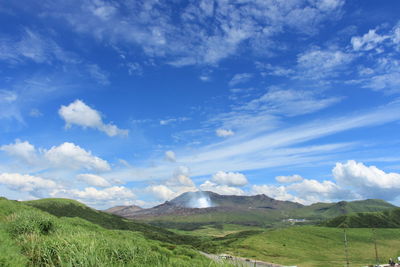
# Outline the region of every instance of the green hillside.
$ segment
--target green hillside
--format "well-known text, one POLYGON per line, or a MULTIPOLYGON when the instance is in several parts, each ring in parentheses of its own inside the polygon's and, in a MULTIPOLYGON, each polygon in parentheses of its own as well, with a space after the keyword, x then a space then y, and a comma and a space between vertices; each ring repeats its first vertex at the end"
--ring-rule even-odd
POLYGON ((320 225, 331 227, 338 227, 361 228, 400 228, 400 209, 398 208, 396 209, 387 210, 379 212, 369 212, 353 213, 340 216, 334 218, 326 221, 320 225))
POLYGON ((153 231, 157 232, 155 236, 161 239, 175 236, 173 240, 183 240, 182 236, 151 226, 147 230, 144 224, 125 222, 121 218, 98 212, 74 201, 55 199, 49 199, 24 203, 0 198, 0 266, 140 266, 216 266, 216 263, 210 261, 199 254, 189 245, 179 245, 150 239, 145 235, 153 231), (57 217, 34 207, 36 205, 53 212, 60 217, 57 217), (125 227, 132 230, 112 230, 114 226, 118 229, 125 227), (89 221, 99 219, 98 224, 93 223, 89 221), (103 223, 108 229, 98 225, 103 223), (69 217, 61 217, 66 214, 69 217), (101 222, 104 218, 105 222, 101 222))
MULTIPOLYGON (((223 237, 215 238, 213 241, 226 248, 226 252, 234 255, 281 264, 292 265, 303 267, 336 267, 345 265, 344 240, 344 236, 343 229, 311 226, 296 226, 286 228, 272 229, 261 231, 247 231, 233 234, 223 237)), ((350 266, 364 266, 375 263, 375 254, 373 237, 373 233, 371 229, 348 229, 347 234, 350 266)), ((395 258, 400 255, 400 229, 377 229, 375 234, 380 263, 386 263, 390 257, 395 258)))
POLYGON ((109 229, 124 230, 128 230, 140 232, 147 238, 167 242, 171 242, 175 244, 191 244, 201 248, 203 242, 198 238, 187 236, 174 234, 174 233, 165 229, 147 224, 133 221, 114 215, 93 209, 77 201, 68 199, 42 199, 38 200, 22 202, 25 204, 49 213, 58 217, 76 217, 81 218, 105 228, 109 229))
POLYGON ((368 200, 348 201, 342 201, 335 203, 316 203, 309 206, 305 206, 299 209, 291 211, 291 216, 303 217, 311 220, 314 219, 320 220, 321 219, 331 218, 342 215, 357 212, 370 212, 381 211, 395 208, 397 207, 383 200, 377 199, 366 199, 368 200))

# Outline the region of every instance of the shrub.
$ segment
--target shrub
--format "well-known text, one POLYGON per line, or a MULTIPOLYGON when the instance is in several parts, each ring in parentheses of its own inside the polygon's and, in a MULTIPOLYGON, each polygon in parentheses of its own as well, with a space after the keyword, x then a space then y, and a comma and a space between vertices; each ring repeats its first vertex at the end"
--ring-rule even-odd
POLYGON ((39 234, 46 235, 54 231, 56 227, 55 219, 53 216, 45 214, 32 210, 22 210, 11 215, 6 219, 10 222, 7 225, 7 229, 10 234, 14 237, 26 234, 39 234))

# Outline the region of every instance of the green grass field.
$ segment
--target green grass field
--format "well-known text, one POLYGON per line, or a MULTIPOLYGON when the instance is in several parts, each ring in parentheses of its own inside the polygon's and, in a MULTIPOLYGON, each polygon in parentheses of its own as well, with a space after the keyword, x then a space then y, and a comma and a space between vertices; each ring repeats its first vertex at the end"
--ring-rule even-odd
MULTIPOLYGON (((229 238, 229 236, 215 241, 226 247, 226 252, 236 255, 282 264, 291 265, 296 265, 302 267, 317 267, 344 266, 345 261, 343 229, 311 226, 299 226, 286 228, 265 230, 261 232, 256 232, 243 238, 229 238)), ((364 266, 375 263, 375 254, 372 229, 347 229, 347 234, 350 266, 364 266)), ((400 255, 400 229, 376 229, 378 253, 381 263, 386 263, 390 257, 395 258, 400 255)))
MULTIPOLYGON (((107 229, 99 225, 78 217, 57 217, 41 210, 26 204, 1 198, 0 203, 0 266, 102 266, 222 266, 202 256, 189 245, 180 245, 147 238, 143 233, 145 225, 140 224, 136 232, 133 225, 126 222, 133 229, 125 230, 117 230, 107 229)), ((71 204, 68 200, 56 200, 56 205, 71 204)), ((171 232, 164 230, 170 237, 175 236, 175 239, 180 240, 180 236, 171 232)), ((159 229, 149 226, 148 232, 159 229)), ((81 204, 75 208, 88 208, 81 204)), ((165 235, 160 234, 161 238, 166 238, 165 235)), ((55 200, 45 200, 50 203, 55 200)), ((116 225, 122 222, 117 220, 116 225)))

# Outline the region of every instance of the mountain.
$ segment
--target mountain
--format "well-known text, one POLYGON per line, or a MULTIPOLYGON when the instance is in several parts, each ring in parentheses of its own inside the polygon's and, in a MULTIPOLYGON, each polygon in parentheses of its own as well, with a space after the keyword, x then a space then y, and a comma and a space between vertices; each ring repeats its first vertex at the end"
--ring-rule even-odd
POLYGON ((124 217, 125 216, 141 210, 142 210, 142 208, 138 206, 134 205, 129 205, 131 206, 116 206, 105 210, 103 211, 109 213, 124 217))
POLYGON ((276 200, 265 195, 246 196, 224 195, 220 195, 216 193, 207 191, 199 191, 195 192, 186 192, 172 200, 149 209, 144 209, 132 212, 131 214, 125 214, 124 217, 131 218, 137 218, 146 219, 144 218, 172 215, 186 216, 191 215, 224 212, 241 212, 245 213, 249 211, 258 211, 263 212, 266 210, 282 210, 293 209, 303 207, 301 204, 288 201, 284 201, 276 200))
POLYGON ((307 206, 293 202, 276 200, 265 195, 246 196, 222 195, 207 191, 199 192, 188 192, 181 195, 172 200, 149 209, 144 209, 122 215, 127 218, 144 221, 157 226, 187 230, 192 230, 207 225, 216 225, 229 223, 233 224, 255 226, 270 227, 286 225, 294 222, 304 224, 315 224, 327 219, 346 214, 357 212, 368 212, 381 211, 395 208, 395 206, 382 200, 376 199, 371 199, 356 201, 342 201, 335 203, 317 203, 307 206))
POLYGON ((333 227, 362 228, 400 228, 400 209, 398 208, 377 212, 364 212, 352 213, 344 215, 339 216, 329 220, 324 221, 321 226, 333 227))

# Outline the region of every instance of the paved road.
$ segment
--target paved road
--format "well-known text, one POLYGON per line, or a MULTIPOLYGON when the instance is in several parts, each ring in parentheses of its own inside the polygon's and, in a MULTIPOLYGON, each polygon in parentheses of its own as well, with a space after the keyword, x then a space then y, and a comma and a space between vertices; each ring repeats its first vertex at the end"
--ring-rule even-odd
POLYGON ((203 255, 207 257, 216 261, 226 261, 234 264, 241 267, 284 267, 281 265, 266 262, 248 259, 234 256, 223 254, 226 255, 225 258, 223 255, 207 254, 209 253, 199 252, 203 255), (228 257, 227 258, 226 256, 230 256, 228 257))

